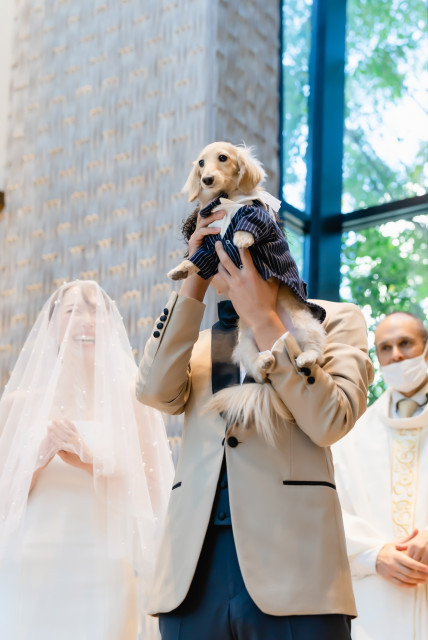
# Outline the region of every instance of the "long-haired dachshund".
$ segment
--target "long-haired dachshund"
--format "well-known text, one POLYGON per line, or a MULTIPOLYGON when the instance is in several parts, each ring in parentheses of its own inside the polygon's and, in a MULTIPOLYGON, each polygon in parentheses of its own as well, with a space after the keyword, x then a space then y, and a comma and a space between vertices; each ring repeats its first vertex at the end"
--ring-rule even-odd
MULTIPOLYGON (((325 309, 307 301, 305 284, 300 278, 276 213, 279 202, 260 187, 266 175, 261 164, 253 155, 251 149, 226 142, 215 142, 205 147, 195 162, 183 188, 191 202, 198 198, 200 205, 183 224, 183 232, 187 241, 194 231, 198 213, 203 217, 221 209, 226 211, 224 218, 212 224, 221 228, 220 234, 207 236, 199 249, 191 257, 184 260, 167 275, 174 280, 186 278, 190 274, 197 273, 206 280, 217 273, 219 259, 213 245, 220 239, 226 252, 237 266, 242 267, 238 248, 249 248, 255 266, 263 279, 276 278, 280 281, 277 305, 279 315, 291 329, 302 350, 296 361, 297 367, 304 368, 322 362, 325 343, 325 332, 321 324, 325 316, 325 309)), ((239 427, 248 428, 254 425, 267 441, 274 443, 278 418, 290 418, 290 414, 273 389, 268 376, 275 363, 273 354, 269 352, 260 353, 248 327, 240 320, 240 339, 233 353, 233 361, 242 364, 246 371, 257 382, 226 388, 216 393, 208 403, 207 409, 221 412, 232 429, 239 427)))

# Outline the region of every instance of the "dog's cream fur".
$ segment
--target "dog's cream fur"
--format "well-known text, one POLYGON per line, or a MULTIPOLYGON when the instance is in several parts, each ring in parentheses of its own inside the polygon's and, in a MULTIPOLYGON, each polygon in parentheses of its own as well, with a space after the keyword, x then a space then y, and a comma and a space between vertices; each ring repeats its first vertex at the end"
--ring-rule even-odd
POLYGON ((183 187, 183 192, 187 193, 189 202, 192 202, 198 198, 202 209, 218 196, 222 191, 227 193, 231 200, 235 196, 252 193, 257 186, 266 178, 266 174, 261 164, 252 154, 252 148, 234 145, 227 142, 214 142, 203 149, 197 160, 193 163, 193 167, 183 187), (225 161, 220 160, 221 156, 227 157, 225 161), (205 183, 213 179, 211 184, 205 183), (202 161, 203 167, 199 166, 202 161))
MULTIPOLYGON (((222 412, 229 425, 229 432, 237 428, 251 428, 255 425, 260 434, 273 445, 279 418, 292 419, 288 410, 278 397, 269 380, 268 375, 275 363, 273 354, 269 352, 260 353, 248 327, 240 320, 240 340, 233 354, 234 361, 242 364, 248 374, 256 380, 256 384, 249 384, 227 388, 216 393, 206 406, 206 410, 222 412)), ((204 148, 195 162, 183 188, 191 202, 198 198, 202 209, 222 193, 226 191, 230 200, 238 200, 247 195, 255 199, 260 185, 266 176, 261 164, 252 154, 251 148, 236 146, 226 142, 215 142, 204 148)), ((322 364, 325 341, 325 331, 309 310, 291 291, 287 286, 281 283, 278 293, 277 310, 285 326, 294 335, 302 350, 295 363, 300 367, 309 367, 316 363, 322 364)), ((167 275, 174 279, 182 279, 199 270, 190 260, 185 260, 167 275)), ((237 231, 234 235, 233 242, 239 248, 248 248, 254 244, 254 237, 249 232, 237 231)), ((226 230, 222 228, 222 236, 226 230)))
MULTIPOLYGON (((226 142, 214 142, 203 149, 197 160, 193 162, 193 167, 182 189, 183 192, 188 194, 188 199, 190 203, 198 198, 202 209, 211 202, 222 192, 227 192, 230 201, 245 195, 256 197, 254 192, 256 188, 265 178, 266 174, 260 162, 253 156, 251 148, 236 145, 226 142)), ((170 279, 177 280, 185 279, 190 275, 198 272, 198 268, 190 260, 184 260, 167 274, 170 279)), ((251 235, 239 230, 234 237, 239 243, 239 236, 242 236, 241 243, 248 243, 251 239, 244 237, 251 235)), ((216 226, 222 226, 222 236, 225 231, 224 224, 221 220, 216 222, 216 226)))

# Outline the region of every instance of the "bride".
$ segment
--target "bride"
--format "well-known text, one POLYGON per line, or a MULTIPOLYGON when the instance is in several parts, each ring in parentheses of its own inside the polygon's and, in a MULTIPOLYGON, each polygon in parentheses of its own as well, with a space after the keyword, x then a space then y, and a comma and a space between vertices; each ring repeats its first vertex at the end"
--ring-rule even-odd
POLYGON ((75 281, 59 288, 45 304, 24 346, 0 402, 0 637, 12 640, 151 640, 158 637, 157 623, 144 615, 159 535, 172 481, 172 463, 161 413, 136 402, 134 384, 137 370, 123 323, 114 303, 94 281, 75 281))

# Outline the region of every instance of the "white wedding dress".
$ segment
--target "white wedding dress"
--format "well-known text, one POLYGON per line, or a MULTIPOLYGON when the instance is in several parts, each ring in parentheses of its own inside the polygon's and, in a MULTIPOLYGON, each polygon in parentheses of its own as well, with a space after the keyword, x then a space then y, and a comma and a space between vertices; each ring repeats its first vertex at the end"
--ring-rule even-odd
POLYGON ((137 367, 120 313, 115 303, 96 282, 76 280, 62 285, 47 300, 30 331, 0 400, 0 640, 160 640, 157 619, 145 615, 153 575, 155 559, 174 472, 164 423, 160 412, 138 402, 135 393, 137 367), (78 457, 92 473, 66 463, 58 454, 59 450, 78 457))
MULTIPOLYGON (((138 627, 137 586, 133 569, 125 555, 112 558, 109 552, 105 530, 100 524, 92 475, 64 462, 57 455, 41 473, 28 501, 27 513, 22 535, 15 541, 16 553, 5 559, 0 569, 0 639, 5 640, 138 640, 138 627)), ((80 432, 87 431, 91 423, 75 423, 80 432)))

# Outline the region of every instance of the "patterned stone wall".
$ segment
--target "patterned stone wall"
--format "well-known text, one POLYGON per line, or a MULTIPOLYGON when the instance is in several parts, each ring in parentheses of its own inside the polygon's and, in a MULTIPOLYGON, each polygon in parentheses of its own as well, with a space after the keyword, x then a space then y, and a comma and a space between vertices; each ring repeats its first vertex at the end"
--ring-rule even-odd
POLYGON ((217 80, 217 90, 212 99, 214 108, 213 129, 212 139, 226 139, 236 143, 244 142, 255 147, 258 157, 263 163, 268 175, 265 187, 277 197, 279 190, 279 81, 280 48, 279 37, 280 3, 275 1, 247 0, 243 2, 220 0, 218 4, 217 25, 217 35, 214 66, 217 80))
MULTIPOLYGON (((4 384, 25 338, 44 301, 61 282, 75 278, 96 279, 118 303, 138 359, 154 320, 173 286, 165 274, 184 253, 179 228, 182 220, 192 209, 180 192, 193 160, 204 145, 218 138, 255 145, 269 173, 269 189, 276 194, 278 189, 278 125, 279 11, 278 2, 201 0, 16 0, 16 11, 6 175, 6 209, 0 223, 0 372, 4 384)), ((211 324, 215 314, 214 296, 209 297, 204 326, 211 324)))

